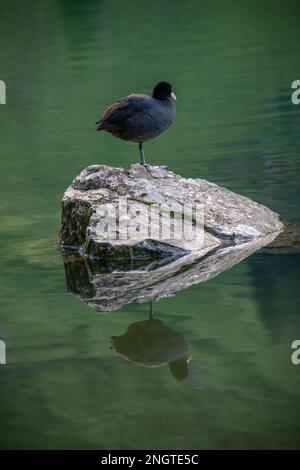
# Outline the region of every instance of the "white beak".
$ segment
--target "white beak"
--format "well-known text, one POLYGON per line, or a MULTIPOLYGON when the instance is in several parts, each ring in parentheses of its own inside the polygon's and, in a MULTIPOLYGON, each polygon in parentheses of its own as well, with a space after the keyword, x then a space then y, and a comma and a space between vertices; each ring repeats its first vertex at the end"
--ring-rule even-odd
POLYGON ((178 100, 177 99, 175 94, 173 93, 175 92, 171 92, 171 99, 174 101, 178 100))

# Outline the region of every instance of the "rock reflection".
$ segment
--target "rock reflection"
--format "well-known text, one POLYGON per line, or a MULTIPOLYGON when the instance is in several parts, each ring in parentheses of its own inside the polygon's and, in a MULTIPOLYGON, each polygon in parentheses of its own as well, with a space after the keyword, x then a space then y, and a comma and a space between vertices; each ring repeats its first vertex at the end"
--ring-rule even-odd
POLYGON ((209 251, 209 249, 192 252, 179 258, 165 258, 161 261, 157 260, 150 263, 139 260, 139 264, 124 268, 121 261, 118 265, 118 260, 114 259, 110 264, 103 264, 103 261, 68 254, 64 255, 65 272, 68 290, 79 297, 82 301, 99 312, 111 312, 119 309, 124 305, 129 304, 135 301, 142 303, 149 302, 172 295, 195 284, 207 281, 233 266, 274 240, 277 234, 275 233, 251 242, 231 246, 227 246, 209 251))
POLYGON ((260 251, 269 254, 293 254, 300 253, 300 222, 295 222, 293 223, 287 223, 284 230, 276 237, 274 241, 260 251))

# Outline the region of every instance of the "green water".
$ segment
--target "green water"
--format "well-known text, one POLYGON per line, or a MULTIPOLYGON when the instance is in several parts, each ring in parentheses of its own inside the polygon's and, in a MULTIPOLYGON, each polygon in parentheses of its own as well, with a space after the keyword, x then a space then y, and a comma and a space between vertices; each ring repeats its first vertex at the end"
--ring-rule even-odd
POLYGON ((137 146, 95 132, 94 123, 107 105, 130 92, 150 92, 157 80, 171 80, 177 97, 177 121, 167 132, 145 145, 146 157, 153 164, 167 164, 174 171, 185 176, 203 177, 254 199, 277 211, 288 221, 300 221, 300 108, 291 103, 291 82, 300 78, 299 49, 299 1, 220 1, 157 1, 74 1, 0 0, 0 78, 7 84, 7 105, 0 105, 1 196, 0 203, 0 289, 1 297, 0 338, 7 343, 7 364, 0 367, 0 448, 159 448, 300 448, 300 367, 291 364, 291 342, 300 338, 299 254, 255 254, 209 282, 193 286, 157 303, 155 317, 179 336, 192 357, 186 380, 176 380, 166 364, 159 367, 142 367, 126 360, 111 348, 110 337, 123 335, 130 325, 148 319, 148 305, 131 304, 109 315, 100 315, 67 291, 62 259, 56 247, 60 216, 60 202, 65 189, 79 172, 89 164, 102 163, 127 167, 139 159, 137 146))

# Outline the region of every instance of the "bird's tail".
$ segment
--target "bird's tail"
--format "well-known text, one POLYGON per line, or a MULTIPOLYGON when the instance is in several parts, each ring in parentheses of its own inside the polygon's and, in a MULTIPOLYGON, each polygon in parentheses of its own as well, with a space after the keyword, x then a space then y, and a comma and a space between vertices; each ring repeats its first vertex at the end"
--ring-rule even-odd
POLYGON ((106 121, 105 121, 100 120, 95 123, 98 125, 96 130, 99 131, 105 130, 108 131, 115 131, 120 130, 120 127, 117 126, 110 123, 106 121))

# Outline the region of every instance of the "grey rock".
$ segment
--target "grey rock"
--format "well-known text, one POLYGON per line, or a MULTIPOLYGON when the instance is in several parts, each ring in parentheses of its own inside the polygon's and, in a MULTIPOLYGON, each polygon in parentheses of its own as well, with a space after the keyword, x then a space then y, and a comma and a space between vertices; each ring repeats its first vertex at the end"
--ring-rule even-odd
POLYGON ((278 215, 266 207, 227 189, 202 179, 184 178, 164 168, 150 166, 146 169, 137 163, 128 170, 101 165, 90 166, 81 172, 65 192, 62 202, 62 216, 60 236, 60 247, 79 249, 81 254, 100 258, 113 258, 130 259, 181 256, 200 250, 231 244, 247 242, 283 229, 283 225, 278 215), (181 212, 183 207, 197 207, 204 209, 204 220, 199 222, 193 210, 182 220, 181 212), (119 210, 119 200, 126 197, 128 212, 124 213, 119 210), (169 227, 168 208, 173 211, 172 228, 170 235, 165 230, 169 227), (120 236, 125 225, 130 232, 130 238, 120 236), (152 217, 152 207, 159 208, 157 218, 152 217), (185 237, 173 236, 183 228, 185 237), (106 225, 115 226, 115 231, 106 231, 106 225), (149 217, 151 217, 151 231, 149 231, 149 217))

